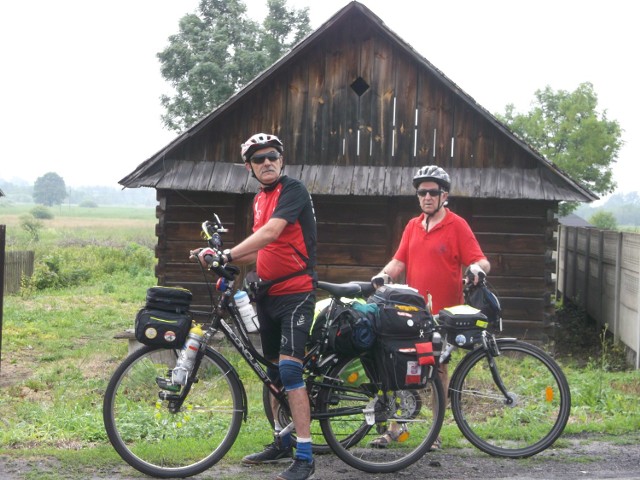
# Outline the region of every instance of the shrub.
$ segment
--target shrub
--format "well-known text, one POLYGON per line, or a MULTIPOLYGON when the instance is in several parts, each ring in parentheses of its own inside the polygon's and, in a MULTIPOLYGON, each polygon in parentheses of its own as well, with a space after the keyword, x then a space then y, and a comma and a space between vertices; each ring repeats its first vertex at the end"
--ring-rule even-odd
POLYGON ((84 208, 96 208, 99 206, 98 205, 95 201, 91 200, 83 200, 79 205, 79 207, 84 208))
POLYGON ((34 207, 30 210, 31 215, 35 218, 40 219, 53 219, 54 215, 51 211, 51 210, 44 206, 39 205, 34 207))
POLYGON ((25 230, 28 234, 31 239, 35 242, 39 241, 40 237, 40 232, 43 226, 42 222, 37 219, 32 215, 21 215, 20 218, 20 222, 21 228, 25 230))

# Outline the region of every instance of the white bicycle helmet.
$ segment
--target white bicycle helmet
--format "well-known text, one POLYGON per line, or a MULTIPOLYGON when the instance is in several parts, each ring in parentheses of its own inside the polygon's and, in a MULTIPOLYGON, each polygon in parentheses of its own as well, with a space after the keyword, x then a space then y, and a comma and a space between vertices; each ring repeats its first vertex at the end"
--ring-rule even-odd
POLYGON ((257 133, 252 136, 241 145, 241 155, 245 163, 249 161, 254 152, 265 147, 275 147, 282 155, 283 151, 283 144, 277 136, 263 133, 257 133))
POLYGON ((450 177, 445 170, 435 165, 422 166, 413 177, 413 184, 416 189, 423 182, 428 181, 432 181, 438 184, 444 190, 448 192, 450 189, 451 182, 450 177))

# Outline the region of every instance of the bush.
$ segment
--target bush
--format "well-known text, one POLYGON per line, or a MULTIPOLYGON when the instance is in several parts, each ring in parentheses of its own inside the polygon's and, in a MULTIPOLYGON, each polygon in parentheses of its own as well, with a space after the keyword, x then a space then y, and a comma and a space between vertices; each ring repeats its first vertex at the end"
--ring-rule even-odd
POLYGON ((40 219, 52 219, 54 218, 54 214, 47 207, 43 206, 34 206, 30 211, 31 215, 35 218, 40 219))
POLYGON ((40 237, 40 232, 43 226, 42 222, 37 219, 32 215, 21 215, 20 218, 20 222, 21 228, 25 230, 28 234, 31 239, 35 242, 39 241, 40 237))
POLYGON ((84 208, 96 208, 99 206, 98 205, 95 201, 91 200, 83 200, 79 205, 79 207, 84 208))

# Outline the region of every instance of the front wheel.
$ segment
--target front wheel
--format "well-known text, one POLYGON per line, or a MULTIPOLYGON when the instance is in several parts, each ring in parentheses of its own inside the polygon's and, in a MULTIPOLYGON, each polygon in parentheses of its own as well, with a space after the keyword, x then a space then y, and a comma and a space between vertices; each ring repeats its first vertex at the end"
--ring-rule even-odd
POLYGON ((170 410, 167 400, 161 400, 158 395, 172 395, 177 393, 161 389, 156 379, 165 378, 174 366, 179 351, 144 347, 128 356, 114 373, 106 389, 103 405, 103 418, 108 438, 119 455, 132 467, 148 475, 160 478, 187 477, 203 472, 219 461, 233 445, 241 425, 244 408, 242 386, 227 361, 215 351, 207 348, 197 373, 197 379, 181 407, 174 414, 170 410))
POLYGON ((570 414, 571 399, 569 385, 560 367, 549 355, 539 348, 519 340, 497 339, 500 355, 489 357, 483 348, 477 348, 466 355, 457 367, 452 377, 449 392, 454 419, 464 436, 476 447, 490 455, 513 458, 520 458, 532 456, 551 446, 563 431, 570 414), (495 362, 496 370, 507 391, 506 397, 500 390, 494 380, 489 361, 495 362))
POLYGON ((423 388, 380 393, 368 374, 368 363, 364 361, 359 376, 355 376, 353 360, 344 360, 337 363, 325 378, 326 385, 321 388, 318 397, 318 408, 322 430, 327 443, 338 457, 350 466, 368 473, 390 473, 406 468, 420 459, 429 450, 439 434, 443 422, 445 406, 443 387, 437 374, 432 375, 423 388), (384 448, 377 448, 373 440, 386 431, 393 432, 394 441, 384 448))

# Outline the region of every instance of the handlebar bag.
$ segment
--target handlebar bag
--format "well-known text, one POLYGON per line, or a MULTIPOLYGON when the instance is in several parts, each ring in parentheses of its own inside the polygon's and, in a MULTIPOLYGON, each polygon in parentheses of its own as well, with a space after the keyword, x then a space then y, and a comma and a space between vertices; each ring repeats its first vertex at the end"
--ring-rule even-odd
POLYGON ((172 348, 181 347, 185 341, 192 323, 192 319, 190 313, 172 312, 163 310, 143 308, 137 313, 135 321, 135 338, 141 343, 147 345, 168 348, 172 348))
POLYGON ((187 289, 179 287, 171 287, 158 286, 147 289, 145 308, 149 309, 153 309, 179 313, 184 313, 188 311, 192 301, 192 293, 187 289))

